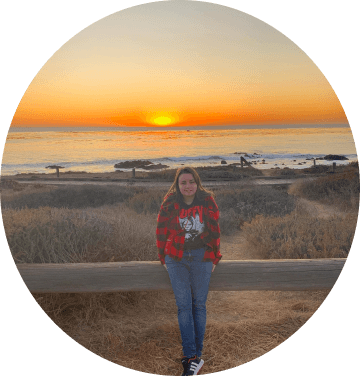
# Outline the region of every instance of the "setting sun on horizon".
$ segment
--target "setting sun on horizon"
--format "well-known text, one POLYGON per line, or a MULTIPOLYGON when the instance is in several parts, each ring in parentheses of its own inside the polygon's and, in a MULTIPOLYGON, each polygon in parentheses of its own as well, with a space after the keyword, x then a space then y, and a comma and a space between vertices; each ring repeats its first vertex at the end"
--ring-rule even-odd
POLYGON ((203 125, 267 125, 348 124, 344 111, 336 95, 325 77, 307 55, 285 36, 260 20, 241 12, 215 4, 199 2, 156 2, 133 7, 111 15, 91 25, 72 38, 53 55, 38 73, 23 96, 12 122, 14 127, 79 127, 83 126, 124 127, 181 127, 203 125))
POLYGON ((165 126, 171 124, 172 122, 172 121, 169 117, 163 116, 159 116, 161 117, 158 117, 154 119, 154 123, 161 126, 165 126))

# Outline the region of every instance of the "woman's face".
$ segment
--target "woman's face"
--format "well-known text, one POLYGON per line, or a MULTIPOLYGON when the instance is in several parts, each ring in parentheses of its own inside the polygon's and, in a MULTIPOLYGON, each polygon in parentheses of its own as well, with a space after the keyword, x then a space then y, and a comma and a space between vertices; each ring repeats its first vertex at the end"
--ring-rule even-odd
POLYGON ((178 185, 179 183, 179 189, 184 198, 189 200, 195 197, 195 194, 197 190, 197 185, 193 176, 191 173, 184 173, 179 176, 178 185))

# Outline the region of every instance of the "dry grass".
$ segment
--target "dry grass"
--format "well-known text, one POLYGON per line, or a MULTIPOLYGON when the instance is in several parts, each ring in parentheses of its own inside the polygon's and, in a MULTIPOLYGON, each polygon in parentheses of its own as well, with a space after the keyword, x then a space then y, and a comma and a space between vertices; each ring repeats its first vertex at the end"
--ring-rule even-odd
POLYGON ((311 217, 300 212, 295 211, 290 214, 283 217, 275 218, 271 217, 267 218, 260 216, 255 217, 250 223, 246 223, 243 228, 243 236, 261 259, 293 259, 347 257, 350 250, 357 222, 357 215, 353 214, 349 214, 345 216, 333 216, 329 218, 323 218, 311 217))
MULTIPOLYGON (((255 176, 259 176, 264 175, 262 171, 252 167, 247 167, 240 169, 238 165, 235 171, 233 169, 233 165, 219 165, 218 166, 198 167, 196 169, 199 174, 201 179, 204 180, 223 179, 236 180, 248 177, 255 176)), ((172 182, 176 173, 176 169, 169 169, 161 171, 153 171, 147 176, 153 180, 160 180, 172 182)))
MULTIPOLYGON (((127 198, 114 191, 101 191, 104 198, 92 201, 97 195, 89 190, 87 199, 77 201, 69 197, 74 191, 69 187, 57 202, 66 204, 67 208, 44 207, 41 195, 33 191, 34 196, 16 192, 13 207, 4 209, 12 199, 10 194, 3 204, 3 215, 6 232, 11 249, 17 262, 45 262, 156 260, 155 234, 156 214, 163 193, 155 191, 133 190, 127 198), (16 206, 28 202, 35 202, 37 206, 32 209, 16 206), (52 253, 47 252, 51 243, 55 247, 52 253), (88 207, 98 205, 101 201, 102 207, 88 207), (123 202, 114 204, 114 199, 123 202), (67 248, 69 243, 73 245, 72 249, 67 248)), ((53 321, 71 337, 91 351, 117 364, 139 371, 156 374, 180 374, 182 350, 177 318, 177 310, 173 293, 169 292, 151 292, 60 294, 33 294, 36 300, 53 321)), ((266 353, 287 339, 307 321, 326 298, 328 291, 303 292, 269 292, 261 291, 239 292, 222 292, 210 291, 208 302, 208 317, 203 356, 205 363, 203 373, 213 373, 246 363, 266 353)), ((240 254, 248 259, 261 257, 253 250, 260 249, 262 259, 280 256, 272 251, 281 249, 282 257, 316 257, 340 255, 349 251, 356 222, 356 214, 350 214, 346 217, 317 218, 302 210, 293 211, 296 199, 285 192, 263 188, 258 189, 217 190, 217 199, 223 218, 222 229, 229 224, 232 234, 243 225, 241 236, 248 234, 247 251, 240 254), (230 217, 223 216, 230 211, 230 217)), ((241 245, 229 242, 234 237, 226 236, 222 240, 222 251, 225 260, 231 258, 241 258, 238 253, 231 254, 226 251, 241 245)), ((81 189, 76 194, 80 199, 81 189)))
POLYGON ((138 214, 121 204, 109 207, 82 209, 62 209, 46 207, 35 209, 3 209, 3 220, 8 243, 16 263, 60 263, 83 262, 99 262, 141 260, 157 260, 157 254, 155 239, 156 218, 154 215, 138 214))
POLYGON ((336 206, 341 210, 358 211, 359 203, 359 194, 360 190, 359 179, 359 169, 349 167, 348 169, 342 172, 320 177, 310 180, 303 179, 292 184, 288 193, 311 200, 321 202, 325 204, 336 206))
POLYGON ((72 185, 47 188, 40 184, 38 185, 38 189, 34 188, 30 184, 24 187, 18 183, 12 191, 4 189, 2 193, 2 197, 1 204, 3 209, 10 208, 16 209, 27 208, 38 208, 43 207, 64 208, 75 209, 92 207, 94 208, 106 205, 115 205, 126 201, 134 195, 143 191, 141 188, 133 187, 130 189, 127 187, 119 187, 111 185, 72 185), (20 195, 15 189, 23 190, 20 195))
POLYGON ((257 215, 269 216, 276 217, 285 215, 290 213, 295 209, 296 201, 294 197, 285 191, 276 189, 275 187, 253 186, 249 186, 244 188, 223 188, 215 190, 217 203, 220 211, 220 227, 223 235, 228 235, 240 230, 245 222, 249 221, 257 215))
POLYGON ((283 168, 274 168, 269 171, 268 176, 272 176, 291 177, 295 177, 295 176, 303 173, 303 170, 301 169, 295 170, 297 169, 283 168))
POLYGON ((57 187, 54 186, 42 184, 41 183, 33 184, 20 183, 14 180, 2 180, 0 183, 1 199, 4 201, 10 201, 17 198, 22 196, 25 194, 42 193, 49 192, 57 187))
MULTIPOLYGON (((113 362, 138 371, 163 375, 180 374, 182 367, 179 361, 182 355, 181 340, 177 320, 177 310, 172 292, 134 292, 130 293, 87 294, 35 294, 34 297, 55 323, 59 326, 71 337, 91 351, 113 362)), ((305 323, 322 303, 328 292, 210 292, 208 300, 208 313, 207 330, 205 335, 203 356, 205 365, 202 373, 206 374, 228 369, 248 362, 266 353, 287 339, 305 323)))
POLYGON ((149 189, 139 193, 130 198, 126 201, 126 205, 131 209, 139 213, 150 213, 157 214, 162 203, 164 197, 167 192, 167 189, 149 189))
MULTIPOLYGON (((21 192, 10 189, 4 189, 2 193, 2 210, 28 208, 37 209, 43 207, 78 209, 98 208, 105 205, 112 206, 121 203, 138 213, 150 213, 157 214, 167 189, 148 189, 133 187, 132 188, 111 186, 94 186, 90 185, 53 187, 49 188, 40 185, 36 188, 30 185, 23 187, 18 184, 14 188, 23 188, 21 192)), ((295 207, 295 199, 285 191, 280 191, 272 187, 249 186, 215 189, 216 199, 221 213, 220 224, 223 234, 230 234, 240 229, 243 223, 250 220, 257 215, 272 216, 280 216, 290 213, 295 207)))

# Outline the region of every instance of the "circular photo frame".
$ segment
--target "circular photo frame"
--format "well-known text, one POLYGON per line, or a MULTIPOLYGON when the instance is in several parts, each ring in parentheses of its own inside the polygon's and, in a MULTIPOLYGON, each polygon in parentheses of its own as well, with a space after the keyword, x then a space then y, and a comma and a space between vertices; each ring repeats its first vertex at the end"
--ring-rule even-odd
MULTIPOLYGON (((157 374, 181 374, 184 347, 176 300, 161 261, 161 245, 156 246, 156 217, 165 195, 174 180, 176 169, 187 166, 196 170, 206 191, 213 191, 220 214, 222 260, 217 264, 210 254, 207 261, 216 265, 210 281, 202 374, 226 370, 227 374, 271 369, 283 375, 296 363, 296 372, 316 369, 331 372, 353 366, 336 360, 335 354, 346 354, 337 342, 351 340, 355 308, 349 292, 353 284, 356 255, 347 253, 357 245, 355 232, 358 206, 358 170, 355 143, 358 131, 349 127, 354 122, 349 84, 351 68, 344 79, 336 74, 340 59, 328 65, 329 54, 313 40, 323 5, 312 5, 312 15, 295 5, 291 10, 310 22, 308 33, 292 23, 282 0, 269 12, 270 5, 259 0, 243 8, 227 0, 223 5, 193 1, 177 1, 142 4, 132 1, 117 5, 115 1, 83 14, 84 1, 74 3, 66 2, 52 25, 30 9, 33 20, 20 28, 41 41, 30 47, 41 53, 39 59, 29 58, 28 67, 18 63, 24 54, 16 52, 13 67, 3 66, 18 78, 5 81, 9 94, 3 123, 12 124, 8 133, 4 129, 4 150, 1 173, 3 245, 11 250, 4 257, 7 270, 4 291, 8 309, 3 318, 10 324, 5 336, 26 362, 11 366, 19 370, 38 369, 41 375, 56 364, 59 371, 64 370, 135 374, 134 370, 157 374), (116 283, 101 289, 107 274, 90 274, 91 288, 76 287, 76 277, 91 265, 123 269, 139 261, 147 274, 164 276, 138 288, 128 275, 112 274, 116 283), (295 288, 298 268, 308 261, 313 267, 304 271, 308 276, 295 288), (257 275, 247 288, 238 277, 245 268, 257 275), (328 324, 346 314, 345 327, 334 324, 330 340, 328 324), (60 26, 72 7, 75 18, 64 31, 60 26), (279 279, 272 280, 268 271, 274 266, 279 279), (307 55, 283 34, 286 34, 306 51, 307 55), (331 262, 331 276, 322 262, 331 262), (295 276, 285 281, 281 280, 286 274, 295 276), (332 288, 345 263, 345 270, 332 288), (56 34, 43 33, 47 28, 56 34)), ((328 22, 320 23, 329 36, 321 40, 326 46, 336 38, 328 22)), ((196 203, 192 222, 202 223, 203 204, 196 203)), ((6 48, 9 55, 21 40, 16 33, 6 48)), ((14 22, 17 9, 9 6, 10 22, 14 22)), ((336 40, 335 45, 352 55, 344 45, 336 40)), ((41 9, 45 17, 54 10, 41 9)), ((31 51, 27 42, 21 51, 31 51)), ((191 241, 197 237, 192 226, 191 241)), ((6 356, 15 363, 14 353, 6 356)), ((337 31, 346 39, 346 31, 337 31)), ((37 1, 38 10, 45 2, 37 1)), ((186 205, 186 216, 192 216, 186 205)), ((355 351, 346 349, 347 356, 355 351)))

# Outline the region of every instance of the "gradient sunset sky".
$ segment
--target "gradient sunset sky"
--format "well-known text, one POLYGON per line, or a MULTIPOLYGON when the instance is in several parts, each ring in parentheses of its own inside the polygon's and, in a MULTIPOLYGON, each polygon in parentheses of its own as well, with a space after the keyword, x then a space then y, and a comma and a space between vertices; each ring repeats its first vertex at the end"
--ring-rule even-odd
POLYGON ((344 111, 336 95, 325 77, 307 55, 285 36, 272 27, 253 17, 233 9, 209 3, 185 1, 169 1, 152 3, 133 7, 116 13, 97 22, 85 29, 70 40, 49 59, 31 83, 21 101, 13 119, 12 126, 28 127, 127 126, 152 126, 237 125, 348 124, 344 111))

